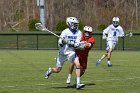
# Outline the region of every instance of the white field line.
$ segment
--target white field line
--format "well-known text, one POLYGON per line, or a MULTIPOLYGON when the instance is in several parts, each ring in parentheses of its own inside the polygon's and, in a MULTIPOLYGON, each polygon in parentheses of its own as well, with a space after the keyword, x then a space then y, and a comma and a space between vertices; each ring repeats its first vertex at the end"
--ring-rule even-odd
POLYGON ((7 86, 8 88, 12 88, 16 86, 7 86))
MULTIPOLYGON (((98 82, 104 82, 104 81, 122 81, 122 80, 134 80, 134 79, 140 79, 140 77, 126 78, 125 79, 92 80, 92 81, 81 81, 86 83, 88 83, 88 82, 95 82, 95 81, 98 81, 98 82)), ((42 84, 35 84, 35 86, 46 86, 46 85, 50 85, 51 84, 51 85, 60 85, 65 83, 61 83, 59 82, 59 83, 56 83, 56 82, 55 83, 53 82, 53 83, 47 83, 47 84, 43 84, 43 83, 42 84)), ((3 87, 0 87, 0 88, 15 88, 15 87, 18 87, 18 85, 12 86, 10 84, 9 86, 3 86, 3 87)), ((30 85, 23 85, 23 86, 30 86, 30 85)), ((20 85, 19 85, 20 86, 20 85)), ((22 86, 22 85, 21 85, 22 86)))

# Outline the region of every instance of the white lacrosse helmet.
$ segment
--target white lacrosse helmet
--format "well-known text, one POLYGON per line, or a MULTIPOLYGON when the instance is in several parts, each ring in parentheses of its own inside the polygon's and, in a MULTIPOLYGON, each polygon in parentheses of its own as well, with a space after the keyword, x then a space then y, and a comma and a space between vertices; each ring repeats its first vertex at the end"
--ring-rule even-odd
POLYGON ((84 26, 84 30, 83 28, 85 35, 86 36, 90 36, 92 32, 93 31, 91 26, 84 26))
POLYGON ((112 22, 112 23, 114 27, 118 27, 119 25, 119 17, 113 17, 112 22))
POLYGON ((78 29, 79 23, 78 19, 74 17, 67 17, 66 22, 66 23, 70 29, 75 31, 76 30, 78 29))

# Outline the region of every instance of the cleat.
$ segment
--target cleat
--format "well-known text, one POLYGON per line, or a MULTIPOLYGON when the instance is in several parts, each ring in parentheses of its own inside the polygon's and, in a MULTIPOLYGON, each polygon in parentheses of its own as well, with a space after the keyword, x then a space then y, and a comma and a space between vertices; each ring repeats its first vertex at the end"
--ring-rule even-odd
POLYGON ((85 84, 77 84, 76 87, 77 89, 81 89, 81 88, 85 87, 85 84))
POLYGON ((100 62, 100 60, 97 60, 96 62, 96 66, 99 66, 100 62))
POLYGON ((45 78, 48 79, 52 72, 52 69, 50 68, 48 68, 48 70, 45 74, 45 78))
POLYGON ((112 67, 112 64, 108 64, 108 67, 112 67))
POLYGON ((67 78, 66 84, 70 84, 70 78, 67 78))

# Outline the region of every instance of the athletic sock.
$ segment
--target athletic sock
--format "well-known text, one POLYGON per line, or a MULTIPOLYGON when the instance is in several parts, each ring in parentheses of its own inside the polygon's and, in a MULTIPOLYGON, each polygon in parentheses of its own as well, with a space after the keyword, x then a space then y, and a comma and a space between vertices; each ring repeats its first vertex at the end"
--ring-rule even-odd
POLYGON ((77 80, 77 84, 80 84, 80 77, 77 77, 76 80, 77 80))
POLYGON ((107 55, 103 54, 100 60, 103 60, 106 56, 107 55))
POLYGON ((111 65, 111 62, 110 61, 106 62, 110 65, 111 65))
POLYGON ((71 78, 71 74, 68 74, 68 78, 71 78))

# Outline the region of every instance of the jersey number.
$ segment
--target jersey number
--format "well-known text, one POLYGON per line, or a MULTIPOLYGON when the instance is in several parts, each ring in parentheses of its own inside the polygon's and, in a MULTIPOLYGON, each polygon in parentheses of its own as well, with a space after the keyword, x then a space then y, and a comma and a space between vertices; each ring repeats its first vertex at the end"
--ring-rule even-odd
POLYGON ((71 40, 69 41, 75 43, 76 40, 71 40))
POLYGON ((116 36, 117 32, 115 30, 113 36, 116 36))

